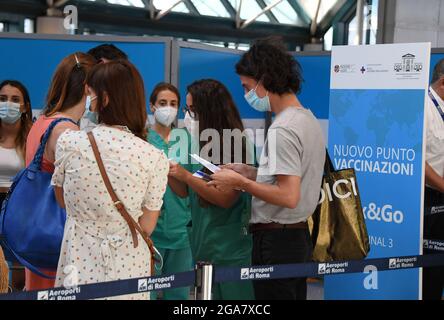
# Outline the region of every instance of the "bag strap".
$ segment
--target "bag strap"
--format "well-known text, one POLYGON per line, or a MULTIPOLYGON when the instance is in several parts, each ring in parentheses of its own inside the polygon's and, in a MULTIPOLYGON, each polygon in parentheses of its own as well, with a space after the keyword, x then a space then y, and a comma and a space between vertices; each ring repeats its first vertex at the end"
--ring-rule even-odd
POLYGON ((35 170, 40 170, 46 145, 52 132, 56 125, 57 125, 62 122, 70 122, 76 125, 78 124, 71 119, 69 118, 57 118, 57 119, 51 122, 51 123, 46 130, 42 138, 41 142, 33 159, 29 166, 30 167, 35 170))
POLYGON ((133 239, 134 248, 138 247, 138 239, 136 229, 148 246, 151 253, 151 261, 152 259, 151 269, 154 270, 154 262, 155 252, 153 243, 151 239, 147 237, 139 225, 130 215, 127 211, 123 203, 119 199, 113 189, 102 160, 96 141, 92 132, 88 132, 87 135, 91 144, 101 175, 107 189, 112 199, 114 205, 124 219, 127 223, 130 229, 131 234, 133 239))
POLYGON ((324 173, 328 174, 335 171, 334 168, 331 158, 330 158, 328 150, 326 149, 326 157, 324 165, 324 173))
POLYGON ((439 103, 436 99, 432 93, 430 89, 429 88, 428 93, 429 97, 432 101, 439 113, 443 121, 444 121, 444 113, 441 108, 439 103))

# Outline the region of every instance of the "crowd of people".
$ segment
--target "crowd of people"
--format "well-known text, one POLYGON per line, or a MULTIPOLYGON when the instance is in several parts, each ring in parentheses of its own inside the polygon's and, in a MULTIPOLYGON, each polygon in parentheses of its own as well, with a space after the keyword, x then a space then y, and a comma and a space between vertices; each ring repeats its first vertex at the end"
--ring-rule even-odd
MULTIPOLYGON (((24 85, 13 79, 0 83, 0 203, 5 198, 14 176, 32 161, 44 134, 53 121, 62 118, 70 120, 58 123, 51 134, 43 155, 42 170, 51 174, 56 199, 67 215, 59 261, 57 269, 41 271, 55 279, 46 279, 11 262, 11 284, 14 290, 35 290, 64 286, 74 271, 77 285, 190 271, 196 261, 207 261, 219 266, 240 266, 302 263, 311 261, 312 245, 307 220, 314 211, 318 203, 325 158, 325 143, 320 125, 311 111, 303 106, 297 98, 302 82, 301 69, 297 62, 276 39, 258 40, 240 59, 235 68, 245 92, 245 98, 251 107, 260 112, 274 112, 275 118, 270 130, 274 136, 266 141, 261 155, 257 157, 248 136, 244 134, 244 126, 237 107, 228 89, 219 81, 212 79, 197 80, 188 86, 186 97, 181 97, 177 88, 168 83, 159 83, 147 98, 141 75, 126 54, 113 45, 104 45, 91 49, 88 53, 76 52, 65 57, 56 68, 47 95, 45 108, 33 124, 30 96, 24 85), (134 237, 118 206, 123 206, 156 248, 157 263, 152 262, 153 250, 143 242, 141 233, 134 237), (91 133, 96 141, 110 184, 120 200, 118 205, 111 198, 89 138, 91 133), (208 159, 220 167, 215 173, 192 159, 193 150, 200 154, 207 150, 208 159), (176 127, 179 111, 185 113, 184 128, 176 127), (239 134, 226 141, 224 130, 239 134), (147 110, 151 111, 154 121, 147 127, 147 110), (203 138, 206 130, 212 130, 219 134, 203 138), (232 145, 232 138, 240 143, 240 149, 232 145)), ((307 299, 306 278, 218 283, 213 289, 213 299, 307 299)), ((140 293, 118 298, 131 299, 189 299, 190 288, 178 288, 152 293, 140 293)), ((442 167, 429 185, 442 192, 442 167)), ((444 74, 438 76, 434 93, 442 93, 444 74)), ((442 132, 433 139, 441 141, 442 132)))

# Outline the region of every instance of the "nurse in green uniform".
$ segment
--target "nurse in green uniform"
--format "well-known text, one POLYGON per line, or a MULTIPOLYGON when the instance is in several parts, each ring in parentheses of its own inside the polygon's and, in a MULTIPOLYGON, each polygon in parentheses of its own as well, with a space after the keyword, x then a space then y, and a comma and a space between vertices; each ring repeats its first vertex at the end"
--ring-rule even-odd
MULTIPOLYGON (((192 220, 189 230, 191 246, 194 260, 210 262, 216 266, 251 266, 251 258, 252 240, 247 231, 247 225, 249 220, 251 199, 249 195, 240 191, 232 190, 221 190, 208 186, 205 180, 193 176, 193 172, 199 169, 204 171, 201 166, 195 165, 191 172, 179 164, 170 163, 170 173, 171 187, 178 195, 185 196, 189 195, 190 200, 192 220)), ((213 80, 200 80, 189 86, 186 101, 186 107, 185 124, 194 141, 198 141, 202 157, 216 164, 235 162, 254 162, 246 137, 242 133, 244 129, 239 113, 228 90, 220 82, 213 80), (211 143, 199 139, 199 135, 206 136, 205 129, 213 129, 219 136, 212 136, 211 143), (224 129, 238 133, 231 147, 228 140, 223 138, 224 129), (211 148, 208 157, 203 153, 211 148), (240 143, 240 148, 236 148, 236 141, 240 143)), ((213 288, 213 300, 242 299, 254 299, 253 287, 250 281, 215 284, 213 288)))
MULTIPOLYGON (((179 198, 168 186, 164 198, 164 202, 156 228, 152 235, 152 239, 156 247, 163 257, 163 266, 160 270, 156 269, 157 274, 167 274, 183 272, 192 270, 192 258, 186 226, 190 221, 191 218, 188 198, 179 198)), ((187 150, 188 145, 181 149, 179 143, 187 143, 188 132, 184 129, 171 128, 176 117, 180 100, 179 93, 176 87, 166 83, 161 83, 156 86, 151 95, 150 100, 150 107, 155 119, 154 125, 149 131, 148 140, 152 145, 161 150, 172 160, 181 163, 188 163, 188 155, 185 151, 181 156, 180 151, 187 150)), ((181 288, 171 289, 163 291, 163 300, 187 300, 190 292, 190 287, 181 288)), ((155 291, 152 295, 152 299, 156 298, 155 291)))

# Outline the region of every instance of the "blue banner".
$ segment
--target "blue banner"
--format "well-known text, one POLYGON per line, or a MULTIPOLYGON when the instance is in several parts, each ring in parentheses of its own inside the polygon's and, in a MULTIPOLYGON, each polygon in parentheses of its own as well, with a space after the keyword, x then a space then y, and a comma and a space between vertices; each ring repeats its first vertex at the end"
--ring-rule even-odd
MULTIPOLYGON (((371 245, 371 250, 368 258, 378 258, 391 256, 416 255, 422 253, 422 228, 423 190, 424 108, 428 82, 430 51, 429 44, 403 44, 359 47, 336 47, 332 53, 329 129, 329 151, 336 169, 354 168, 357 174, 357 180, 371 245)), ((325 299, 421 299, 421 273, 420 269, 389 272, 382 272, 375 266, 363 274, 347 275, 332 278, 326 277, 325 286, 325 299)))

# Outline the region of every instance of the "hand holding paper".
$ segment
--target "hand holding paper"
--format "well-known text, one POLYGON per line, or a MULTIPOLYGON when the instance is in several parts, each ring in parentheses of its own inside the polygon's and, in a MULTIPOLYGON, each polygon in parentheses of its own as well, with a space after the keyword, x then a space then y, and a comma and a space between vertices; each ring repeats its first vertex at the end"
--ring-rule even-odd
POLYGON ((217 171, 221 170, 219 167, 204 159, 195 154, 190 154, 191 157, 195 160, 213 173, 217 172, 217 171))
POLYGON ((169 176, 175 178, 180 181, 185 182, 186 179, 188 175, 190 175, 192 174, 185 169, 179 164, 174 161, 170 161, 170 165, 169 176))
POLYGON ((212 181, 207 184, 214 186, 218 189, 223 190, 232 190, 243 191, 242 189, 243 183, 246 178, 234 171, 230 169, 220 169, 212 175, 211 174, 212 181))

